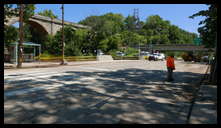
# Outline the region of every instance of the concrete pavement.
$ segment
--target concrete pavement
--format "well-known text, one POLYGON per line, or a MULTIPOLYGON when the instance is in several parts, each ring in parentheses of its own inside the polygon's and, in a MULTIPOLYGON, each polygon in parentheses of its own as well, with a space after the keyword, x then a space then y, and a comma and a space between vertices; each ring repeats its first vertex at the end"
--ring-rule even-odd
POLYGON ((125 120, 129 122, 144 123, 149 123, 153 124, 158 123, 173 123, 180 124, 185 123, 193 88, 200 80, 206 70, 206 66, 202 64, 187 64, 183 62, 176 61, 176 70, 174 74, 175 78, 175 82, 164 82, 166 75, 165 61, 160 61, 152 62, 146 61, 134 60, 132 61, 114 61, 98 63, 96 62, 83 65, 67 66, 62 66, 47 68, 33 68, 10 70, 4 70, 4 123, 85 123, 89 124, 100 123, 119 123, 120 120, 125 120))
POLYGON ((190 123, 193 124, 217 124, 217 85, 208 85, 202 84, 199 93, 196 99, 195 103, 193 107, 192 113, 190 119, 190 123))

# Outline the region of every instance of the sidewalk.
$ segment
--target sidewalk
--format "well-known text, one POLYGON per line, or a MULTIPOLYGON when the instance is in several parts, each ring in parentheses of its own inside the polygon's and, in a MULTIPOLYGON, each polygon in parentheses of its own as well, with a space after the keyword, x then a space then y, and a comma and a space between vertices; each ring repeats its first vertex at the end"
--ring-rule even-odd
MULTIPOLYGON (((50 67, 59 66, 59 62, 28 62, 30 63, 25 62, 23 63, 22 64, 22 68, 30 68, 45 67, 50 67)), ((4 69, 16 69, 16 64, 10 63, 4 63, 4 69)))
POLYGON ((193 107, 192 113, 190 119, 190 124, 217 124, 217 85, 201 85, 201 87, 197 98, 193 107))

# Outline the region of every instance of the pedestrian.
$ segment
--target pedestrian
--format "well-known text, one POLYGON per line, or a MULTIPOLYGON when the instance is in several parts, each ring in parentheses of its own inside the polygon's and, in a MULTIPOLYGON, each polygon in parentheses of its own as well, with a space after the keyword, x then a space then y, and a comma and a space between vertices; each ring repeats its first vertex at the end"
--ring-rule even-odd
POLYGON ((174 57, 174 55, 172 54, 168 56, 166 62, 168 73, 167 77, 167 81, 169 82, 174 80, 173 77, 173 70, 175 70, 174 57))

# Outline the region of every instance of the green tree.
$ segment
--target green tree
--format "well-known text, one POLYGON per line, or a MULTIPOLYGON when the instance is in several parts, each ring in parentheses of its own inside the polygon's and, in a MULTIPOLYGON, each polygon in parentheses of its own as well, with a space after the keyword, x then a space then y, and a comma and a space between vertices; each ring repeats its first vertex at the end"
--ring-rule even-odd
MULTIPOLYGON (((88 40, 87 41, 88 32, 87 30, 77 29, 79 30, 74 30, 72 26, 66 26, 64 27, 65 43, 65 55, 70 56, 77 56, 82 55, 82 50, 89 47, 91 46, 87 46, 88 40)), ((61 36, 62 38, 62 32, 61 30, 57 32, 54 37, 50 36, 47 37, 47 39, 46 43, 49 48, 48 51, 48 53, 55 55, 60 55, 62 51, 61 36)))
POLYGON ((137 21, 135 17, 134 16, 130 16, 130 15, 126 17, 124 21, 125 25, 125 30, 131 31, 135 32, 133 31, 136 31, 136 23, 137 21))
MULTIPOLYGON (((17 4, 4 4, 4 23, 8 22, 7 21, 7 17, 9 18, 13 16, 14 15, 19 16, 19 6, 21 5, 17 4)), ((23 15, 24 22, 28 23, 27 22, 29 17, 33 16, 34 15, 35 5, 33 4, 25 4, 24 7, 24 17, 23 15)), ((7 25, 4 25, 5 28, 7 25)), ((3 29, 6 30, 8 29, 3 29)), ((6 33, 5 31, 4 33, 6 33)))
POLYGON ((198 32, 200 33, 200 37, 202 38, 203 42, 203 44, 207 46, 208 47, 213 48, 215 47, 215 43, 217 32, 217 5, 211 4, 213 5, 210 5, 208 10, 203 10, 197 13, 192 15, 191 17, 190 15, 190 18, 194 18, 198 16, 206 16, 206 19, 202 21, 198 22, 200 23, 198 24, 203 26, 198 28, 198 32))
POLYGON ((124 22, 123 24, 124 18, 121 14, 106 13, 108 14, 106 14, 99 16, 90 16, 83 20, 79 22, 79 23, 93 27, 92 28, 91 32, 90 30, 88 37, 89 41, 89 43, 94 46, 91 46, 93 50, 93 51, 98 49, 99 48, 103 47, 99 45, 103 45, 104 47, 105 42, 112 40, 111 37, 112 36, 122 31, 124 27, 124 22), (99 43, 103 42, 102 43, 102 44, 99 43))
POLYGON ((122 41, 122 46, 125 47, 138 47, 140 43, 140 45, 142 45, 146 43, 147 41, 145 37, 146 36, 140 35, 137 33, 129 31, 125 31, 121 33, 122 41))
POLYGON ((120 47, 122 43, 122 39, 120 34, 116 34, 112 36, 110 36, 107 38, 101 41, 101 45, 100 43, 99 48, 103 50, 104 52, 108 52, 112 50, 116 50, 120 47))
POLYGON ((172 24, 169 28, 169 37, 168 37, 170 41, 171 44, 182 44, 183 42, 181 40, 181 34, 180 30, 177 26, 173 25, 172 24))
POLYGON ((200 23, 198 24, 203 26, 198 28, 198 31, 200 34, 201 39, 202 37, 203 43, 206 47, 213 48, 215 47, 216 51, 215 52, 215 59, 212 63, 211 66, 210 75, 210 79, 209 77, 211 83, 217 84, 217 6, 219 5, 215 4, 210 4, 208 10, 204 10, 200 11, 197 13, 189 17, 192 18, 199 16, 206 16, 206 19, 200 22, 200 23))
POLYGON ((53 19, 59 17, 53 13, 52 10, 49 9, 48 11, 47 9, 42 12, 38 12, 38 14, 44 16, 49 17, 53 19))
POLYGON ((102 16, 90 16, 88 17, 78 23, 80 24, 87 25, 91 27, 93 29, 91 30, 98 31, 101 26, 103 25, 104 21, 101 17, 102 16))
POLYGON ((165 44, 169 43, 169 38, 168 40, 169 33, 169 29, 170 23, 169 21, 165 21, 158 15, 153 15, 148 17, 144 26, 144 29, 148 30, 146 31, 151 31, 149 36, 151 36, 151 42, 154 44, 165 44))
POLYGON ((33 42, 32 37, 33 37, 30 29, 32 27, 28 24, 24 24, 24 28, 23 26, 24 32, 24 42, 33 42))
POLYGON ((13 4, 4 4, 4 22, 5 24, 8 20, 7 19, 8 16, 9 18, 15 14, 13 13, 17 13, 16 12, 13 8, 12 10, 13 4))
MULTIPOLYGON (((7 22, 7 18, 5 17, 9 17, 9 18, 14 15, 17 15, 18 17, 19 13, 19 6, 21 5, 17 4, 4 4, 4 23, 7 22)), ((32 17, 30 16, 34 15, 35 5, 33 4, 25 4, 24 7, 24 17, 23 15, 24 21, 27 21, 29 17, 32 17)))
POLYGON ((9 46, 10 44, 11 43, 16 42, 18 39, 18 29, 16 27, 12 26, 5 26, 4 35, 4 42, 5 46, 9 46))
POLYGON ((194 33, 191 33, 181 29, 175 25, 171 25, 169 21, 164 20, 158 15, 149 16, 145 22, 138 22, 133 16, 129 16, 125 18, 119 14, 108 13, 100 16, 90 16, 83 20, 78 23, 90 26, 93 28, 88 33, 86 37, 88 41, 87 44, 88 49, 92 52, 99 48, 106 52, 118 50, 122 47, 137 47, 140 45, 145 45, 149 43, 158 44, 168 44, 172 43, 175 44, 192 43, 194 38, 198 36, 194 33), (140 29, 136 29, 136 24, 140 24, 140 29))
POLYGON ((148 42, 154 44, 182 44, 193 43, 194 38, 198 37, 197 36, 197 34, 188 32, 174 25, 171 25, 169 21, 163 20, 160 16, 156 15, 152 15, 154 16, 149 16, 146 21, 141 32, 142 35, 146 36, 148 42))

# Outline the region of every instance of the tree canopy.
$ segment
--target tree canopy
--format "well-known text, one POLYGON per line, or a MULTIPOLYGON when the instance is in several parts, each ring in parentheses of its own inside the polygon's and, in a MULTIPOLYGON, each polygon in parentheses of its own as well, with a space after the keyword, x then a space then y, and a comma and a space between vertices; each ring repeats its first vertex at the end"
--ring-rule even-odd
MULTIPOLYGON (((12 26, 10 26, 4 25, 4 42, 6 45, 10 45, 9 44, 18 40, 18 29, 12 26)), ((4 4, 4 23, 7 22, 7 18, 5 17, 9 17, 9 18, 13 16, 14 15, 19 15, 19 10, 20 4, 4 4)), ((24 22, 27 23, 29 17, 33 16, 34 15, 35 5, 33 4, 24 4, 24 14, 23 19, 24 17, 24 22)), ((31 36, 28 31, 27 27, 28 26, 24 27, 25 31, 25 39, 31 38, 29 37, 31 36)))
POLYGON ((41 12, 38 12, 38 14, 44 16, 49 17, 53 19, 59 17, 53 13, 52 10, 45 10, 41 12))
POLYGON ((118 49, 123 46, 124 47, 136 47, 139 45, 146 45, 150 43, 153 44, 188 44, 193 43, 194 38, 196 38, 198 34, 188 32, 174 25, 171 25, 169 21, 165 20, 164 20, 158 15, 153 15, 148 17, 145 22, 139 21, 133 16, 127 16, 126 18, 119 14, 108 13, 100 16, 90 16, 83 20, 78 23, 82 24, 87 25, 92 27, 92 31, 96 32, 96 37, 95 41, 98 43, 97 47, 107 52, 114 49, 118 49), (140 28, 137 28, 138 24, 140 28))
POLYGON ((215 4, 210 4, 208 10, 204 10, 200 11, 197 13, 189 17, 192 18, 199 16, 206 16, 205 20, 202 21, 198 24, 203 26, 198 28, 199 34, 200 32, 200 37, 202 38, 203 42, 204 45, 209 48, 215 48, 215 59, 212 61, 210 71, 209 81, 214 84, 217 84, 217 50, 217 5, 215 4))
POLYGON ((203 25, 202 26, 198 28, 198 32, 200 33, 200 37, 202 38, 203 42, 203 44, 207 46, 208 47, 213 47, 213 48, 215 47, 215 43, 217 32, 217 8, 216 6, 218 5, 213 4, 211 5, 210 5, 208 10, 204 10, 197 12, 199 13, 194 14, 191 16, 190 17, 190 18, 194 18, 198 16, 206 16, 206 19, 202 21, 199 22, 199 25, 203 25))
MULTIPOLYGON (((133 16, 127 15, 129 16, 125 17, 121 14, 115 13, 108 13, 98 16, 90 16, 79 22, 79 24, 88 25, 93 29, 87 30, 83 30, 81 29, 75 30, 70 26, 65 26, 65 45, 66 55, 78 55, 85 54, 87 55, 96 53, 96 50, 100 49, 107 53, 114 50, 121 50, 126 47, 129 48, 137 48, 141 45, 145 46, 151 44, 182 44, 193 43, 194 38, 196 38, 198 34, 188 32, 182 29, 177 26, 171 24, 170 21, 165 20, 158 15, 152 15, 147 17, 145 21, 139 21, 133 16)), ((25 25, 26 34, 25 39, 31 41, 43 44, 42 45, 43 51, 47 52, 51 54, 59 54, 61 49, 60 50, 61 38, 61 31, 58 31, 55 36, 44 36, 35 29, 27 25, 25 25)), ((43 12, 39 12, 38 14, 50 17, 51 18, 58 18, 51 10, 44 10, 43 12)))
MULTIPOLYGON (((4 23, 7 22, 7 18, 5 17, 10 17, 14 15, 19 15, 19 12, 20 4, 4 4, 4 23)), ((24 13, 23 18, 25 22, 29 19, 28 18, 34 15, 34 11, 36 7, 35 8, 35 4, 24 4, 24 13)))

